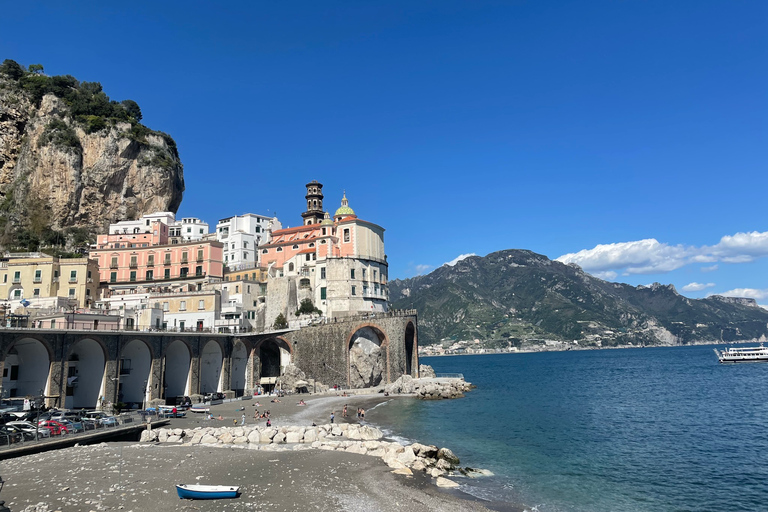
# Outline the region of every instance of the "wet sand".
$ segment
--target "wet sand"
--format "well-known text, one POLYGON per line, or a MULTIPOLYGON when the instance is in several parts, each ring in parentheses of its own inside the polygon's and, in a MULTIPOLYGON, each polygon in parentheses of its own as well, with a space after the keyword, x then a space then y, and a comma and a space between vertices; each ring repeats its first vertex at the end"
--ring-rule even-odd
MULTIPOLYGON (((111 443, 53 451, 0 462, 0 473, 7 482, 0 495, 13 512, 23 511, 26 507, 40 503, 48 506, 47 510, 86 512, 93 510, 157 511, 226 511, 249 510, 289 511, 306 510, 333 511, 486 511, 489 505, 495 510, 519 511, 523 509, 505 504, 483 504, 460 492, 437 488, 429 477, 419 473, 409 477, 394 474, 381 459, 368 456, 321 450, 272 451, 222 447, 120 443, 111 443), (240 485, 242 494, 238 499, 201 501, 179 500, 174 486, 181 483, 240 485)), ((381 395, 362 395, 347 397, 330 396, 304 397, 307 406, 297 406, 298 397, 285 398, 280 404, 259 399, 262 407, 254 407, 255 400, 228 403, 211 407, 214 416, 222 415, 225 420, 205 420, 202 414, 188 413, 188 418, 172 419, 172 427, 188 428, 198 426, 230 426, 246 412, 246 424, 253 424, 253 409, 270 410, 273 425, 327 423, 332 409, 336 412, 337 421, 357 421, 355 414, 357 407, 368 407, 385 400, 395 399, 381 395), (349 405, 347 418, 340 417, 344 403, 349 405)))

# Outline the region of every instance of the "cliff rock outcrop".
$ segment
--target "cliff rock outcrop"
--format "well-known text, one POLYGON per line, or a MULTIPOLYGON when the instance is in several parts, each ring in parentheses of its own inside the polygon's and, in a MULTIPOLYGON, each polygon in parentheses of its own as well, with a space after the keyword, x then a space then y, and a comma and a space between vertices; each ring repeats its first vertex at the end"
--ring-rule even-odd
POLYGON ((27 73, 20 78, 0 72, 0 209, 6 221, 16 225, 33 222, 55 229, 78 227, 94 231, 104 230, 109 223, 137 217, 153 211, 177 211, 184 189, 183 168, 174 142, 168 135, 150 130, 128 115, 122 119, 114 117, 114 112, 120 113, 120 103, 110 102, 98 84, 80 84, 71 77, 46 77, 27 73), (74 86, 63 88, 64 96, 72 89, 78 95, 73 102, 72 96, 60 97, 56 93, 30 89, 23 80, 38 78, 52 83, 58 78, 68 78, 74 86), (103 115, 83 115, 84 108, 73 103, 85 96, 76 88, 87 85, 97 92, 90 95, 107 106, 103 115))

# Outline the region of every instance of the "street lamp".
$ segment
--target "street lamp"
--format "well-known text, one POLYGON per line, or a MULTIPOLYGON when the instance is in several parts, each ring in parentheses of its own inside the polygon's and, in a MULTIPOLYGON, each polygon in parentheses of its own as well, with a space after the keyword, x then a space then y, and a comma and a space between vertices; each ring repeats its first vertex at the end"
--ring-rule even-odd
POLYGON ((44 390, 40 388, 40 393, 41 397, 40 400, 37 404, 37 408, 36 429, 36 440, 40 441, 39 440, 39 422, 40 410, 42 406, 44 399, 44 390))
POLYGON ((146 410, 146 401, 147 389, 147 385, 148 381, 146 379, 144 380, 143 395, 142 410, 146 410))

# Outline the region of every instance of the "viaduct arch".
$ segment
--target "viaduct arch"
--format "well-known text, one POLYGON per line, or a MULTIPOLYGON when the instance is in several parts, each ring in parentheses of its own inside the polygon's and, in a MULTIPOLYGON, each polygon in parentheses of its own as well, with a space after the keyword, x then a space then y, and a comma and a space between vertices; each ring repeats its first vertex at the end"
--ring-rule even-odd
POLYGON ((120 401, 136 408, 175 397, 220 392, 232 397, 250 394, 259 384, 267 388, 293 363, 312 380, 345 387, 365 387, 391 383, 404 373, 418 377, 417 333, 418 328, 416 312, 393 312, 364 317, 354 317, 292 331, 286 330, 256 334, 176 333, 0 328, 0 369, 3 375, 1 391, 4 397, 31 397, 45 395, 48 406, 89 409, 120 401))

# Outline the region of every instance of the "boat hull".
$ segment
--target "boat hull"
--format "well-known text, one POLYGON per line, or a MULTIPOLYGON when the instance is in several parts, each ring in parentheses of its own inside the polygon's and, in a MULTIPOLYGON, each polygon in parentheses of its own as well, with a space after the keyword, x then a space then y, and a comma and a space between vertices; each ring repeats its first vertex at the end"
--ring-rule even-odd
POLYGON ((195 485, 176 485, 177 493, 180 499, 219 499, 236 498, 239 494, 239 486, 217 486, 195 485))

